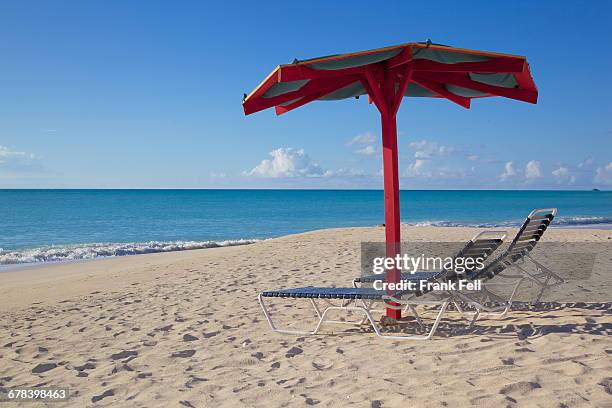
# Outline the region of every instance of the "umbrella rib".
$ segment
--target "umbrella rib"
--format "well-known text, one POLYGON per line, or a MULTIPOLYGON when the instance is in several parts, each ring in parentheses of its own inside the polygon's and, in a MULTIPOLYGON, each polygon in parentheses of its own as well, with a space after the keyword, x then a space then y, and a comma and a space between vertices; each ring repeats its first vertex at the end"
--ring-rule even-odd
POLYGON ((449 64, 440 63, 435 61, 422 59, 414 61, 414 71, 439 72, 471 72, 494 73, 518 73, 522 72, 524 68, 525 60, 521 59, 505 59, 499 58, 494 60, 475 62, 468 62, 449 64))
POLYGON ((340 82, 335 85, 312 93, 304 96, 300 99, 296 101, 284 106, 280 105, 275 107, 276 114, 281 115, 306 104, 331 93, 359 80, 355 78, 350 78, 340 82))
POLYGON ((466 75, 455 73, 445 73, 423 72, 419 72, 418 77, 431 80, 437 82, 444 83, 466 88, 493 95, 500 96, 532 103, 537 103, 537 92, 516 88, 505 88, 486 84, 469 79, 466 75))
MULTIPOLYGON (((338 78, 325 78, 327 79, 313 80, 307 83, 299 89, 268 98, 261 97, 257 98, 249 98, 242 104, 246 114, 252 113, 285 103, 310 94, 319 90, 327 88, 333 85, 337 82, 338 78)), ((360 75, 348 76, 347 79, 352 78, 354 82, 360 79, 360 75)))
POLYGON ((387 115, 388 109, 384 96, 369 66, 365 73, 365 75, 368 93, 380 111, 382 115, 387 115))
POLYGON ((318 70, 302 65, 292 66, 281 66, 279 76, 281 82, 309 79, 318 79, 360 74, 364 73, 367 67, 362 66, 333 70, 318 70))
POLYGON ((414 82, 435 93, 440 96, 453 102, 469 110, 471 101, 470 98, 460 96, 454 94, 449 91, 440 83, 427 79, 421 78, 416 75, 413 79, 414 82))
POLYGON ((404 70, 402 79, 399 85, 399 87, 394 97, 392 108, 392 114, 396 114, 400 106, 405 93, 411 78, 412 74, 412 65, 413 64, 409 63, 404 70))

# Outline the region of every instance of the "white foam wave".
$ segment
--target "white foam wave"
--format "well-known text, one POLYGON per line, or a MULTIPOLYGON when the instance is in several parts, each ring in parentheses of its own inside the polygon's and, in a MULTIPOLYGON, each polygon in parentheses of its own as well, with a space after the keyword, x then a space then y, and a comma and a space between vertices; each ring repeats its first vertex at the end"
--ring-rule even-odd
MULTIPOLYGON (((517 220, 497 222, 480 223, 470 222, 458 222, 439 220, 429 220, 412 223, 406 223, 406 225, 417 226, 453 227, 468 227, 489 228, 512 227, 519 227, 524 223, 524 219, 522 220, 517 220)), ((550 227, 562 227, 585 226, 608 225, 612 224, 612 217, 594 216, 574 216, 570 217, 556 217, 550 227)))
POLYGON ((213 241, 173 241, 165 242, 155 241, 132 243, 101 243, 55 246, 50 246, 21 250, 4 250, 0 247, 0 265, 10 265, 28 263, 53 262, 92 259, 102 257, 112 257, 152 253, 181 251, 250 244, 260 241, 256 239, 241 239, 237 240, 213 241))
POLYGON ((612 217, 592 216, 577 216, 573 217, 560 217, 554 220, 553 224, 573 226, 573 225, 580 226, 590 225, 605 224, 612 224, 612 217))

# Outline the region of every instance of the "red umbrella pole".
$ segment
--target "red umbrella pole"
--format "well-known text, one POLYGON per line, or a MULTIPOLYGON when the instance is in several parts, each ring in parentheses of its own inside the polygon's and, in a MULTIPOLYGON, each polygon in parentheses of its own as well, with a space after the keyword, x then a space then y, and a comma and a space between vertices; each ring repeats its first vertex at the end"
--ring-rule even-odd
MULTIPOLYGON (((399 195, 398 162, 396 121, 396 115, 381 115, 382 129, 383 161, 384 187, 385 209, 386 257, 395 257, 400 251, 400 218, 399 195)), ((386 282, 400 282, 400 273, 397 269, 387 270, 386 277, 386 282)), ((386 315, 392 318, 397 319, 401 318, 401 311, 387 308, 386 315)))
MULTIPOLYGON (((395 88, 396 76, 387 70, 379 82, 370 70, 366 71, 364 85, 381 114, 383 157, 383 166, 385 209, 386 257, 394 257, 400 253, 400 214, 398 160, 396 114, 400 105, 410 77, 410 72, 408 68, 403 74, 397 92, 395 88)), ((386 272, 386 283, 396 283, 400 281, 400 271, 395 268, 386 272)), ((401 311, 387 308, 386 316, 396 319, 401 318, 401 311)))

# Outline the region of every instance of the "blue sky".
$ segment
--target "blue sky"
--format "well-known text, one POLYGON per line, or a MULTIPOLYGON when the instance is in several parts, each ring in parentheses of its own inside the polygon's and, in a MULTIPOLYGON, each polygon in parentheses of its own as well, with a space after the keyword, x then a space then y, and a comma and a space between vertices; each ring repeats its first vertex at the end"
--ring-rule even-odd
POLYGON ((387 2, 378 6, 371 2, 260 2, 124 2, 114 1, 64 2, 4 1, 0 5, 0 187, 183 188, 382 188, 379 114, 365 99, 314 103, 277 118, 271 110, 244 117, 241 106, 242 95, 251 91, 276 65, 310 57, 374 48, 405 42, 426 40, 461 47, 527 55, 540 95, 537 106, 501 98, 477 99, 469 111, 444 100, 405 98, 398 117, 401 188, 568 189, 612 186, 612 54, 609 50, 611 2, 496 2, 434 2, 387 2))

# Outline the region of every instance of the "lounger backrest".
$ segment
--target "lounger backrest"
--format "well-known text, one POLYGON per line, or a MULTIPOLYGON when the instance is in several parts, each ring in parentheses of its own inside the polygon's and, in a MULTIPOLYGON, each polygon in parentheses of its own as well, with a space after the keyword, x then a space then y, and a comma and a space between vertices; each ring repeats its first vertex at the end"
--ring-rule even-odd
MULTIPOLYGON (((475 236, 466 244, 464 248, 455 255, 454 260, 458 258, 470 258, 475 259, 482 258, 483 262, 502 244, 507 235, 506 231, 485 230, 479 233, 475 236)), ((459 279, 473 279, 476 275, 475 270, 477 271, 477 265, 474 265, 471 270, 467 269, 460 273, 453 269, 444 270, 429 280, 434 281, 455 281, 459 279)), ((424 291, 407 291, 397 294, 401 297, 402 294, 410 294, 419 296, 428 292, 427 290, 424 291)))
POLYGON ((512 264, 524 258, 536 245, 543 235, 557 213, 557 208, 549 208, 547 209, 537 209, 531 212, 525 221, 514 239, 507 250, 479 274, 478 278, 492 278, 512 264))
MULTIPOLYGON (((455 255, 454 259, 461 258, 471 258, 475 260, 480 258, 484 261, 502 244, 507 235, 506 231, 485 230, 479 233, 475 236, 466 244, 464 248, 455 255)), ((474 266, 471 270, 467 270, 463 273, 457 273, 454 269, 450 269, 443 271, 445 279, 451 279, 456 278, 461 275, 469 275, 475 268, 474 266)))

